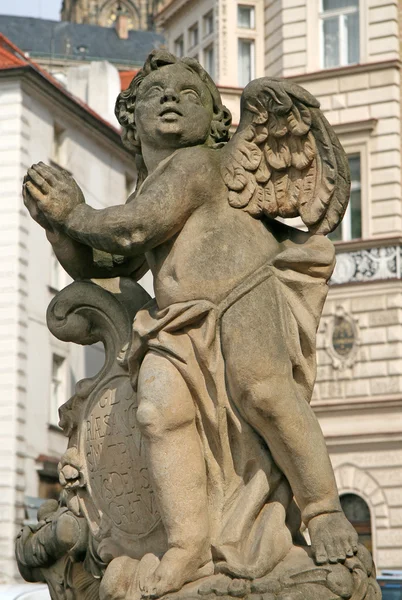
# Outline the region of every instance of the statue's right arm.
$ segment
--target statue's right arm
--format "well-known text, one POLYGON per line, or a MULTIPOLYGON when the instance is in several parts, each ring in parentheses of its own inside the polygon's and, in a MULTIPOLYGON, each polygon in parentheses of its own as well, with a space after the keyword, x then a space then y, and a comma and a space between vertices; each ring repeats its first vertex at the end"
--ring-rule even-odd
POLYGON ((84 199, 81 190, 68 173, 56 170, 40 163, 30 168, 24 180, 22 193, 25 205, 33 219, 45 229, 48 240, 52 245, 57 258, 65 270, 74 280, 82 279, 110 278, 124 276, 139 280, 148 269, 147 263, 144 255, 133 257, 119 256, 93 249, 91 246, 69 236, 67 232, 50 221, 41 208, 40 201, 44 196, 44 192, 50 195, 53 203, 63 205, 66 195, 76 203, 83 203, 84 199), (43 176, 47 176, 49 180, 45 180, 43 176), (61 180, 61 186, 56 184, 61 180))
POLYGON ((79 243, 113 255, 120 255, 127 259, 135 257, 139 258, 147 252, 170 239, 180 231, 192 213, 212 197, 209 182, 211 175, 210 155, 201 146, 182 150, 146 179, 134 201, 121 205, 98 209, 93 208, 86 204, 81 190, 69 173, 58 171, 40 163, 28 170, 28 179, 24 183, 26 197, 32 197, 36 208, 51 225, 53 229, 64 232, 68 236, 79 243))
POLYGON ((65 233, 61 231, 46 229, 46 235, 48 240, 51 244, 55 254, 59 262, 67 273, 75 280, 90 279, 98 279, 118 277, 130 277, 137 280, 141 278, 149 268, 144 255, 133 257, 128 257, 118 256, 107 253, 101 253, 96 251, 92 248, 73 239, 65 233))
MULTIPOLYGON (((135 200, 124 205, 110 207, 102 209, 95 209, 85 203, 80 203, 73 207, 67 216, 57 223, 57 227, 62 229, 71 237, 79 242, 109 253, 130 257, 138 257, 175 236, 182 228, 192 213, 211 199, 209 157, 203 149, 191 148, 191 153, 184 151, 173 158, 165 168, 146 180, 135 200)), ((52 206, 47 205, 46 213, 53 222, 57 219, 57 215, 51 214, 52 206)))

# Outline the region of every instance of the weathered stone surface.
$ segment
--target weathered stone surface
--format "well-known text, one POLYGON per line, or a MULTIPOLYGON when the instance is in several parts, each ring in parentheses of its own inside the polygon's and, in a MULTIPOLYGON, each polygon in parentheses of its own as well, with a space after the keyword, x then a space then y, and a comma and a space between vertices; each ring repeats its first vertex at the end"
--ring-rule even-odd
POLYGON ((81 190, 69 174, 40 163, 28 170, 23 189, 24 201, 32 217, 45 228, 58 258, 76 282, 58 294, 48 309, 48 327, 57 338, 83 344, 105 343, 106 363, 97 376, 78 382, 74 396, 60 409, 61 425, 70 443, 58 466, 64 490, 59 505, 49 505, 37 528, 24 529, 17 541, 17 556, 23 577, 49 582, 54 599, 135 600, 168 596, 175 599, 212 598, 364 600, 378 598, 371 558, 357 543, 357 534, 341 512, 334 475, 320 428, 310 406, 316 370, 315 337, 334 262, 333 246, 323 235, 337 227, 348 201, 349 179, 344 152, 313 97, 294 83, 265 78, 252 82, 243 92, 241 121, 235 136, 229 141, 230 116, 209 76, 194 59, 177 59, 161 50, 152 53, 130 87, 117 99, 116 114, 123 128, 123 140, 137 154, 139 173, 137 189, 125 205, 96 211, 86 204, 81 190), (150 267, 154 276, 154 301, 135 281, 150 267), (310 232, 294 230, 273 219, 301 215, 310 232), (308 528, 312 543, 309 549, 300 531, 301 520, 308 528), (121 277, 114 293, 101 278, 121 277))

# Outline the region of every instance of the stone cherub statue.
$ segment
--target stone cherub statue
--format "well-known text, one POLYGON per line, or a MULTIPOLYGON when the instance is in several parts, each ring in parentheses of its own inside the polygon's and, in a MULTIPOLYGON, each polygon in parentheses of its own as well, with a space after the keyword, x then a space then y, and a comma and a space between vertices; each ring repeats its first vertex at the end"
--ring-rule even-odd
MULTIPOLYGON (((340 223, 349 197, 348 160, 313 96, 293 82, 264 78, 251 82, 243 91, 240 126, 229 141, 231 118, 212 80, 195 59, 179 59, 161 50, 152 52, 128 89, 117 98, 116 115, 123 128, 123 142, 137 154, 139 173, 137 188, 125 205, 96 210, 87 205, 79 187, 68 173, 39 163, 28 170, 22 190, 30 215, 43 226, 59 260, 76 282, 50 306, 49 325, 56 335, 82 343, 97 341, 103 334, 61 333, 69 314, 86 312, 92 292, 114 299, 98 303, 106 314, 119 297, 81 280, 121 277, 137 280, 149 267, 154 277, 155 300, 149 300, 134 282, 121 298, 126 308, 126 339, 115 332, 114 354, 97 381, 78 391, 62 410, 61 423, 71 441, 60 465, 64 510, 88 525, 88 552, 80 555, 86 571, 102 582, 91 597, 110 599, 157 598, 167 594, 244 596, 260 592, 321 598, 361 598, 379 595, 371 574, 372 564, 341 509, 333 472, 320 428, 310 405, 316 370, 315 335, 334 262, 334 249, 325 236, 340 223), (300 216, 309 230, 303 233, 274 219, 300 216), (301 521, 309 530, 311 549, 300 533, 301 521), (364 585, 357 594, 357 572, 364 585)), ((17 543, 20 564, 29 571, 33 545, 41 531, 41 547, 58 545, 55 518, 22 536, 17 543)), ((53 566, 49 552, 41 567, 44 579, 53 566)), ((121 314, 116 316, 97 328, 117 327, 121 314)))

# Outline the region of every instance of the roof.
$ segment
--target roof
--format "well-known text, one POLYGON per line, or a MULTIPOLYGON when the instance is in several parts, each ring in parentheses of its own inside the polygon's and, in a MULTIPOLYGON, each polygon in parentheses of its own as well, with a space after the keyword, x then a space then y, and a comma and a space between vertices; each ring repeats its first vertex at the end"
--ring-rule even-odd
POLYGON ((29 73, 34 75, 38 83, 50 85, 59 94, 59 98, 72 109, 78 111, 86 122, 92 121, 97 130, 109 136, 123 148, 120 142, 120 131, 114 127, 86 104, 78 98, 72 95, 58 80, 28 57, 14 44, 0 32, 0 73, 11 73, 21 71, 29 73))
POLYGON ((121 86, 121 90, 126 90, 129 86, 131 82, 134 77, 138 72, 138 69, 136 70, 120 71, 119 73, 121 86))
POLYGON ((26 60, 21 56, 11 50, 10 46, 4 43, 4 39, 3 36, 0 36, 0 69, 14 68, 26 65, 26 60))
POLYGON ((112 63, 125 64, 131 66, 142 65, 151 50, 160 47, 164 41, 163 35, 150 31, 130 30, 128 39, 119 38, 114 28, 109 28, 91 25, 27 17, 0 15, 0 32, 25 52, 28 52, 31 57, 50 57, 68 60, 106 60, 112 63))

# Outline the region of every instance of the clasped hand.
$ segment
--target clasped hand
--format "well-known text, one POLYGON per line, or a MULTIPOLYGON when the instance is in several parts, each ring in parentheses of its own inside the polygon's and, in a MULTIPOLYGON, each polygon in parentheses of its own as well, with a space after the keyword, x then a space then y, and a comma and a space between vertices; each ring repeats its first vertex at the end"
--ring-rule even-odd
POLYGON ((67 218, 74 208, 85 201, 82 191, 71 175, 67 171, 46 165, 42 162, 31 166, 24 178, 23 187, 23 195, 24 203, 33 219, 46 229, 50 231, 64 225, 67 218))

